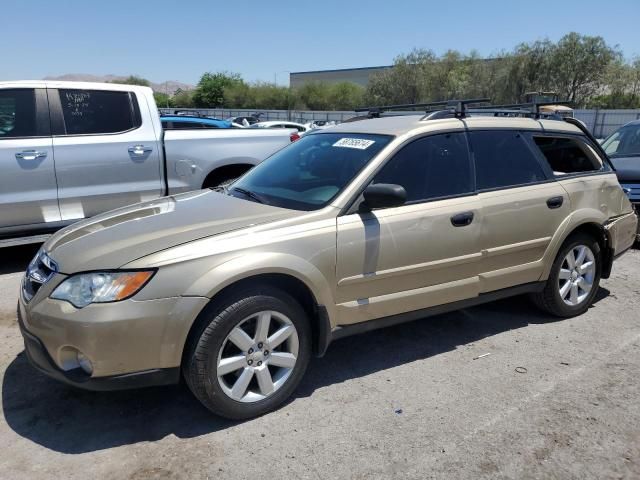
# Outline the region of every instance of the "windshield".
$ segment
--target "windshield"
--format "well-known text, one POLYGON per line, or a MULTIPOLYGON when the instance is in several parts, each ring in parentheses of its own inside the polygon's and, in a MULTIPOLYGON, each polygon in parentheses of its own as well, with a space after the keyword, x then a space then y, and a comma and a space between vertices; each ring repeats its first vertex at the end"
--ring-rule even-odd
POLYGON ((392 136, 380 135, 337 133, 309 134, 276 153, 250 171, 231 186, 229 194, 280 207, 301 210, 316 210, 325 206, 361 171, 364 166, 390 142, 392 136))
POLYGON ((602 147, 610 158, 628 156, 640 156, 640 124, 634 124, 625 126, 616 131, 608 138, 604 141, 602 147))

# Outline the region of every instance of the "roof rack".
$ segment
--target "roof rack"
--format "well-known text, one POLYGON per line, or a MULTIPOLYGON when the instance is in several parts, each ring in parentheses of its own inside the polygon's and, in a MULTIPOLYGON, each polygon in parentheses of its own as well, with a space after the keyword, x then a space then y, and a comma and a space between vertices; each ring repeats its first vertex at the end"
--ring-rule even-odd
POLYGON ((510 114, 525 116, 530 116, 535 118, 539 118, 542 116, 553 116, 557 117, 558 115, 552 112, 545 112, 540 110, 540 107, 556 105, 564 105, 569 106, 574 104, 570 101, 548 101, 546 102, 538 102, 514 104, 494 105, 474 107, 474 110, 479 110, 485 113, 510 114))
POLYGON ((412 109, 413 110, 420 109, 427 112, 438 111, 433 107, 446 107, 446 111, 452 111, 457 116, 463 117, 466 109, 467 105, 487 103, 490 102, 490 98, 479 98, 475 99, 465 99, 449 100, 426 103, 405 104, 369 107, 356 109, 355 112, 367 112, 368 118, 379 118, 383 112, 388 111, 412 109))
MULTIPOLYGON (((490 102, 490 98, 477 98, 473 99, 449 100, 426 103, 404 104, 359 108, 354 112, 367 112, 365 118, 379 118, 383 112, 411 109, 413 110, 420 109, 427 113, 421 120, 428 120, 446 118, 462 118, 471 113, 478 113, 511 116, 519 116, 535 118, 545 117, 550 118, 560 118, 556 113, 540 111, 540 107, 555 105, 573 105, 571 101, 555 101, 497 105, 477 105, 490 102)), ((363 117, 355 117, 359 120, 363 117)))

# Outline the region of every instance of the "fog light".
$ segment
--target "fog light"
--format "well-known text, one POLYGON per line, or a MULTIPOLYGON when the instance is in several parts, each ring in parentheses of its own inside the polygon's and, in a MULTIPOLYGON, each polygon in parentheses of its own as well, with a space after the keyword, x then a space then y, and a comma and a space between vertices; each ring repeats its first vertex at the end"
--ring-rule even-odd
POLYGON ((93 371, 93 367, 91 362, 88 357, 86 357, 83 353, 78 351, 77 356, 77 361, 79 365, 85 373, 91 375, 93 371))

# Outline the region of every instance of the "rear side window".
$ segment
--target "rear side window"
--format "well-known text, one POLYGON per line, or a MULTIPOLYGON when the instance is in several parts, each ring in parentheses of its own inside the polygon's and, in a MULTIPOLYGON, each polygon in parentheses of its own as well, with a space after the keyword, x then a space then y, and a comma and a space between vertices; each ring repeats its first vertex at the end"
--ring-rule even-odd
POLYGON ((414 141, 403 148, 391 159, 381 169, 374 179, 374 183, 384 183, 397 184, 403 186, 407 193, 407 202, 415 202, 470 193, 473 192, 473 185, 471 168, 466 139, 464 133, 452 133, 425 137, 414 141))
POLYGON ((534 136, 534 141, 545 157, 554 173, 557 176, 569 174, 596 171, 601 169, 602 165, 595 157, 587 145, 577 139, 562 137, 542 136, 538 137, 534 136))
POLYGON ((498 131, 473 131, 469 134, 475 160, 477 188, 481 190, 504 188, 539 182, 547 179, 540 164, 520 133, 516 131, 498 131))
POLYGON ((32 89, 2 89, 0 92, 0 139, 6 138, 29 137, 37 136, 35 91, 32 89))
POLYGON ((112 91, 59 89, 59 93, 62 109, 66 134, 71 135, 120 133, 140 127, 140 119, 135 110, 133 104, 135 100, 128 92, 112 91))

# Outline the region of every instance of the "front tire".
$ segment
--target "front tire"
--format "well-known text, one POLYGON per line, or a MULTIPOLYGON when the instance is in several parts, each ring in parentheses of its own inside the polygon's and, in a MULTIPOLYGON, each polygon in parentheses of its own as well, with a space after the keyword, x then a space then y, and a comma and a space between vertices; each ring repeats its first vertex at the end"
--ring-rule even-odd
POLYGON ((602 259, 600 245, 592 236, 584 234, 570 236, 558 253, 543 291, 533 295, 533 300, 539 308, 553 315, 560 317, 570 317, 582 314, 590 307, 598 290, 601 275, 602 259))
POLYGON ((268 287, 257 287, 251 291, 238 292, 204 311, 201 320, 200 333, 191 340, 185 360, 184 374, 187 384, 196 397, 213 413, 231 419, 247 419, 261 415, 277 408, 288 399, 300 382, 309 362, 311 351, 311 340, 309 320, 303 308, 289 295, 277 289, 268 287))

